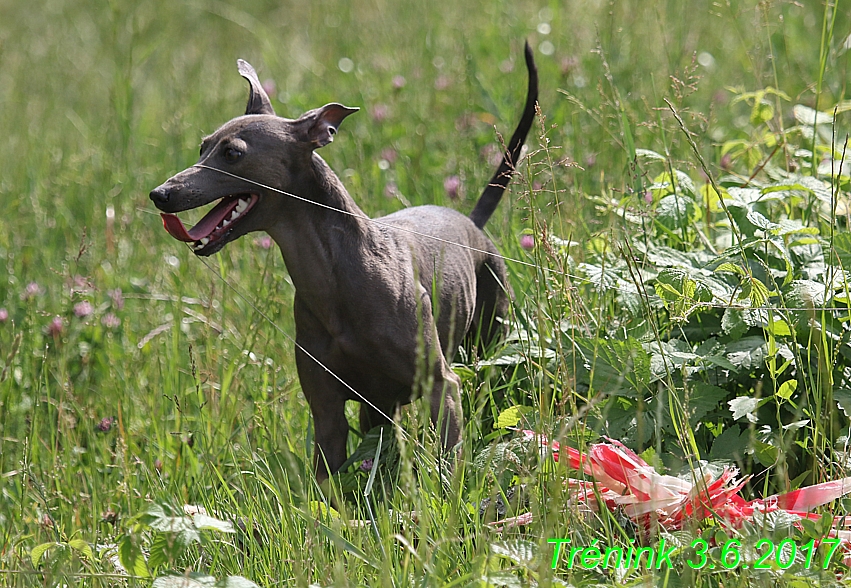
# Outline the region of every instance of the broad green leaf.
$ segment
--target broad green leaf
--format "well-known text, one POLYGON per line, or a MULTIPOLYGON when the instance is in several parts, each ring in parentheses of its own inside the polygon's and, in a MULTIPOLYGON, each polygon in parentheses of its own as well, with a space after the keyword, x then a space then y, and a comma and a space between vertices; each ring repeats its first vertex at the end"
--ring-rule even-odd
POLYGON ((750 119, 752 125, 757 126, 770 120, 774 117, 774 106, 770 103, 766 101, 756 101, 752 108, 750 119))
POLYGON ((747 217, 750 222, 759 229, 765 231, 769 231, 779 229, 781 226, 770 221, 762 214, 754 210, 750 210, 747 214, 747 217))
POLYGON ((767 302, 770 292, 767 286, 761 281, 755 277, 746 277, 742 284, 742 293, 739 298, 741 299, 748 298, 752 306, 757 307, 764 305, 767 302))
POLYGON ((636 148, 635 153, 636 157, 642 158, 655 161, 665 161, 665 157, 658 153, 654 151, 646 149, 636 148))
POLYGON ((728 308, 725 309, 725 310, 722 316, 721 325, 722 331, 726 334, 730 335, 734 340, 739 339, 749 328, 748 324, 744 321, 742 309, 728 308))
POLYGON ((839 263, 842 268, 847 270, 851 270, 851 232, 839 232, 834 235, 833 242, 833 255, 830 256, 829 262, 832 263, 838 258, 839 263))
POLYGON ((701 268, 706 265, 708 259, 697 252, 685 252, 664 246, 655 246, 646 253, 647 260, 657 267, 671 267, 687 269, 701 268))
POLYGON ((215 588, 260 588, 257 584, 241 576, 229 576, 219 580, 214 584, 215 588))
POLYGON ((691 177, 679 170, 675 170, 675 173, 677 184, 681 190, 693 198, 697 196, 697 190, 691 177))
POLYGON ((49 542, 38 545, 31 550, 30 557, 33 567, 38 567, 41 560, 44 555, 50 548, 60 546, 60 544, 55 542, 49 542))
POLYGON ((134 542, 130 535, 123 535, 118 542, 118 558, 120 563, 129 574, 140 577, 149 577, 149 573, 144 555, 141 550, 134 542))
POLYGON ((727 190, 729 196, 738 203, 748 205, 758 201, 762 195, 761 189, 753 188, 729 187, 727 190))
POLYGON ((789 248, 811 245, 819 244, 820 242, 819 238, 815 236, 802 236, 790 240, 788 244, 789 248))
POLYGON ((778 389, 775 395, 785 401, 789 401, 792 396, 797 389, 798 381, 793 379, 794 380, 788 380, 782 383, 778 389))
POLYGON ((804 226, 800 220, 794 219, 783 219, 778 222, 780 227, 777 233, 778 235, 783 236, 797 234, 814 236, 818 236, 820 233, 817 227, 804 226))
POLYGON ((749 371, 763 366, 768 353, 768 349, 765 340, 762 336, 749 336, 736 341, 728 342, 726 358, 741 371, 749 371))
POLYGON ((799 124, 811 126, 820 125, 833 125, 833 117, 831 114, 817 111, 808 106, 800 104, 793 105, 793 114, 796 120, 799 124))
POLYGON ((708 413, 719 408, 724 398, 728 396, 728 392, 722 388, 701 382, 696 382, 693 386, 688 397, 688 404, 686 408, 689 417, 689 421, 694 428, 708 413))
POLYGON ((761 193, 765 195, 777 192, 807 192, 813 195, 821 201, 830 204, 832 195, 830 184, 811 176, 805 176, 797 175, 761 189, 761 193))
POLYGON ((69 541, 68 546, 87 560, 92 561, 94 557, 93 551, 89 543, 82 539, 78 538, 69 541))
POLYGON ((492 572, 482 577, 487 586, 495 586, 503 588, 524 588, 527 584, 521 581, 516 572, 510 571, 498 571, 496 572, 492 572))
POLYGON ((508 558, 514 563, 524 567, 528 567, 532 565, 536 558, 538 549, 535 542, 518 539, 514 540, 490 543, 490 551, 496 555, 508 558))
POLYGON ((218 531, 226 533, 234 533, 235 531, 233 525, 230 521, 226 521, 215 518, 208 515, 200 513, 193 515, 192 519, 194 524, 197 529, 206 529, 218 531))
POLYGON ((749 448, 749 440, 750 436, 748 430, 740 431, 739 427, 735 425, 725 429, 713 442, 710 452, 710 459, 723 460, 741 460, 747 455, 749 448))
POLYGON ((721 199, 728 196, 725 190, 722 189, 722 194, 720 197, 711 184, 707 183, 700 186, 698 193, 700 197, 699 201, 704 208, 708 208, 711 213, 719 213, 723 211, 723 208, 721 204, 721 199))
POLYGON ((150 545, 148 557, 148 564, 151 570, 155 570, 177 558, 182 555, 183 549, 183 543, 175 536, 160 533, 156 535, 150 545))
POLYGON ((190 574, 186 576, 178 576, 172 575, 157 577, 152 584, 152 588, 215 588, 217 584, 216 578, 212 576, 199 574, 190 574))
POLYGON ((766 467, 770 467, 776 464, 779 454, 779 449, 773 445, 754 439, 752 442, 752 447, 754 455, 762 466, 766 467))
POLYGON ((784 320, 775 317, 773 321, 769 322, 766 328, 773 336, 778 337, 791 336, 792 332, 790 327, 788 323, 784 320))
POLYGON ((801 308, 822 307, 825 303, 826 288, 824 284, 810 280, 796 280, 791 283, 791 291, 787 294, 786 303, 789 308, 801 308))
POLYGON ((714 269, 715 272, 722 272, 733 273, 742 276, 748 275, 744 268, 739 265, 734 264, 730 262, 724 262, 714 269))
POLYGON ((745 416, 750 423, 758 423, 758 418, 754 413, 761 403, 760 399, 745 396, 741 396, 728 401, 729 408, 733 414, 733 419, 737 421, 745 416))
POLYGON ((847 389, 837 389, 833 391, 834 401, 838 407, 844 413, 846 417, 851 418, 851 390, 847 389))
POLYGON ((325 502, 315 500, 309 501, 308 506, 311 515, 315 517, 324 519, 328 517, 335 519, 339 519, 340 515, 338 511, 332 507, 328 506, 325 502))
POLYGON ((703 284, 696 281, 690 277, 688 273, 680 269, 674 268, 666 268, 657 275, 655 286, 657 293, 663 300, 670 301, 677 301, 683 299, 695 302, 711 302, 713 298, 711 290, 703 284))
POLYGON ((519 407, 515 405, 503 410, 498 416, 496 424, 496 428, 503 429, 517 426, 517 424, 522 420, 522 414, 519 407))
POLYGON ((670 230, 677 230, 687 227, 697 215, 699 211, 695 205, 694 201, 682 195, 668 195, 661 199, 656 207, 655 216, 655 220, 670 230))

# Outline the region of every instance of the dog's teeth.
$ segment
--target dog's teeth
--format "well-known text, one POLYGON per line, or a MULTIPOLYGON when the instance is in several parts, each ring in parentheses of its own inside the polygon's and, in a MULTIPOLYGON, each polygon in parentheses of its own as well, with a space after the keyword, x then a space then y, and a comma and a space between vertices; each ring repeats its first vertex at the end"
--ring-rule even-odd
POLYGON ((226 219, 222 222, 221 226, 224 227, 228 226, 230 223, 230 221, 226 219))
POLYGON ((239 217, 241 211, 235 210, 232 213, 230 220, 232 221, 239 217))
POLYGON ((243 200, 239 200, 239 202, 235 210, 239 213, 241 213, 248 207, 248 203, 247 202, 243 200))
POLYGON ((202 246, 206 246, 209 242, 209 238, 205 237, 200 240, 200 242, 202 246))

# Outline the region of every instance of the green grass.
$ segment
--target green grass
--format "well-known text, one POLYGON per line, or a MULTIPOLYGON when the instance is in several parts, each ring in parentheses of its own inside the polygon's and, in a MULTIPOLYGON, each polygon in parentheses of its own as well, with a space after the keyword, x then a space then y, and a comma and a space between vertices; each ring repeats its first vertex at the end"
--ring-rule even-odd
MULTIPOLYGON (((566 468, 494 425, 503 410, 520 405, 524 425, 580 448, 606 433, 619 437, 658 468, 677 474, 703 459, 734 463, 755 476, 742 495, 766 495, 848 475, 846 460, 849 352, 847 312, 801 312, 790 283, 826 282, 814 268, 820 260, 839 269, 850 262, 845 203, 837 209, 798 187, 753 210, 774 222, 792 219, 816 230, 820 248, 810 256, 786 238, 789 267, 735 207, 728 215, 669 180, 680 169, 705 191, 710 177, 724 190, 748 180, 769 195, 776 170, 823 177, 811 166, 830 154, 830 139, 804 136, 791 113, 796 103, 828 111, 849 98, 849 4, 801 2, 425 2, 82 2, 0 0, 0 203, 0 306, 9 316, 0 322, 0 586, 151 585, 143 573, 242 576, 262 586, 434 586, 563 584, 807 585, 818 573, 797 563, 789 573, 689 569, 689 550, 678 550, 672 573, 615 575, 599 570, 550 568, 553 537, 571 537, 574 545, 624 545, 641 534, 622 513, 592 514, 569 502, 566 468), (276 84, 275 108, 289 118, 332 100, 361 108, 321 152, 368 215, 386 214, 409 204, 437 203, 469 211, 492 171, 487 155, 515 123, 526 87, 521 43, 528 38, 537 51, 544 119, 528 143, 533 155, 487 228, 503 254, 537 266, 511 263, 515 335, 489 362, 458 365, 466 389, 464 452, 453 473, 433 468, 437 453, 421 402, 405 412, 400 430, 385 430, 376 479, 356 467, 336 481, 349 491, 342 515, 327 510, 311 472, 311 426, 293 362, 292 288, 278 251, 248 235, 205 263, 167 236, 146 194, 170 175, 194 162, 201 137, 244 110, 246 87, 234 64, 242 56, 276 84), (728 245, 742 276, 762 281, 776 315, 764 320, 740 310, 701 306, 697 291, 728 245), (665 363, 711 339, 729 349, 760 336, 768 351, 720 383, 716 372, 686 373, 705 359, 665 363), (165 532, 151 505, 179 510, 197 504, 219 519, 242 521, 247 531, 202 530, 203 542, 180 545, 195 529, 177 517, 186 535, 165 532), (507 514, 534 513, 530 525, 499 533, 486 524, 497 516, 479 505, 511 491, 507 514), (663 274, 649 255, 664 248, 702 258, 682 274, 663 274), (759 399, 755 423, 733 420, 727 402, 738 397, 759 399), (118 569, 108 558, 118 544, 125 562, 148 560, 133 571, 118 569), (772 87, 780 91, 754 103, 736 96, 772 87), (443 189, 449 175, 463 182, 457 200, 443 189), (534 234, 540 246, 526 252, 518 242, 522 233, 534 234), (636 147, 662 154, 659 162, 635 156, 636 147), (666 100, 691 132, 698 158, 666 100), (542 234, 573 242, 543 246, 542 234), (792 353, 793 363, 784 367, 780 346, 792 353), (33 552, 52 543, 35 566, 33 552)), ((782 521, 739 531, 745 545, 789 531, 782 521)), ((709 520, 675 536, 686 544, 699 529, 721 543, 730 531, 709 520)), ((845 274, 820 304, 848 309, 845 274)), ((849 125, 847 107, 837 115, 834 150, 838 160, 849 125)), ((841 203, 848 199, 848 171, 826 184, 841 203)), ((794 532, 799 545, 825 529, 815 526, 794 532)), ((760 306, 755 288, 732 304, 760 306)), ((825 510, 846 515, 846 502, 825 510)))

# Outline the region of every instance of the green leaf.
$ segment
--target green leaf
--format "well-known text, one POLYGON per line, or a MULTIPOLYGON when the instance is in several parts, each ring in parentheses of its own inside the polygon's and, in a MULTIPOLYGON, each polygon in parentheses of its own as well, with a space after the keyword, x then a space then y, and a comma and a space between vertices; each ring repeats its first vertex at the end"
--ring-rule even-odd
POLYGON ((368 498, 371 493, 372 488, 378 468, 376 466, 379 462, 381 454, 381 450, 383 441, 383 436, 384 428, 379 428, 380 433, 377 446, 374 454, 373 461, 374 466, 370 471, 367 483, 364 489, 363 494, 365 498, 368 498))
POLYGON ((731 308, 727 307, 722 316, 721 325, 722 331, 733 339, 738 339, 749 329, 749 325, 744 320, 742 309, 731 308))
POLYGON ((697 196, 697 190, 691 177, 679 170, 675 170, 675 173, 677 184, 681 190, 693 198, 697 196))
POLYGON ((748 298, 752 306, 757 307, 762 306, 767 302, 770 292, 767 286, 761 281, 755 277, 747 277, 742 283, 742 292, 738 299, 748 298))
POLYGON ((792 333, 789 324, 784 320, 778 318, 774 318, 774 320, 769 322, 766 328, 772 335, 776 337, 791 336, 792 333))
POLYGON ((800 420, 783 425, 783 430, 796 430, 801 429, 805 427, 811 423, 810 419, 803 419, 805 420, 800 420))
POLYGON ((516 564, 526 567, 531 567, 537 556, 537 546, 534 542, 519 539, 515 540, 490 543, 490 551, 496 555, 507 558, 516 564))
POLYGON ((749 422, 754 423, 758 423, 758 418, 754 413, 761 403, 760 399, 745 396, 741 396, 728 401, 729 408, 733 414, 734 420, 739 421, 742 417, 746 417, 749 422))
POLYGON ((500 571, 498 572, 492 572, 482 578, 487 586, 495 586, 505 588, 523 588, 527 585, 522 582, 515 572, 509 571, 500 571))
POLYGON ((739 265, 734 264, 730 262, 724 262, 714 269, 715 272, 724 272, 733 273, 742 276, 748 275, 747 274, 746 270, 739 265))
POLYGON ((775 395, 785 401, 789 401, 796 390, 797 391, 798 381, 793 379, 792 380, 788 380, 782 383, 778 389, 775 395))
POLYGON ((674 268, 667 268, 661 271, 656 279, 656 285, 662 287, 661 290, 657 287, 657 294, 662 298, 666 300, 672 301, 680 299, 685 299, 692 302, 711 302, 713 298, 712 292, 706 285, 691 278, 685 271, 674 268), (675 296, 672 298, 668 296, 675 296))
POLYGON ((838 389, 833 391, 833 399, 839 409, 844 413, 846 417, 851 417, 851 390, 847 389, 838 389))
POLYGON ((831 257, 831 262, 838 258, 839 263, 842 268, 847 270, 851 270, 851 232, 839 232, 834 235, 833 244, 833 254, 831 257))
POLYGON ((218 531, 226 533, 234 533, 235 530, 231 522, 218 519, 202 513, 193 515, 192 520, 197 529, 206 529, 218 531))
POLYGON ((828 205, 831 201, 832 194, 830 184, 811 176, 804 176, 796 175, 770 186, 763 187, 761 191, 763 195, 771 194, 777 192, 806 192, 814 196, 828 205))
POLYGON ((218 585, 215 577, 204 574, 194 573, 184 576, 178 576, 172 575, 157 577, 152 584, 152 588, 214 588, 218 585))
POLYGON ((762 367, 768 354, 768 348, 765 339, 761 336, 750 336, 739 340, 728 343, 726 356, 728 360, 740 370, 745 370, 747 371, 762 367))
POLYGON ((503 429, 517 426, 523 417, 519 406, 512 406, 500 412, 495 426, 499 429, 503 429))
POLYGON ((747 214, 747 218, 754 226, 763 231, 770 231, 779 229, 780 225, 772 222, 762 214, 754 210, 750 210, 747 214))
POLYGON ((668 195, 661 199, 656 208, 655 220, 665 227, 671 230, 678 230, 688 227, 697 215, 698 211, 693 200, 682 195, 668 195))
POLYGON ((810 280, 794 280, 791 284, 791 291, 788 293, 786 303, 789 308, 801 308, 820 307, 824 306, 826 290, 825 284, 810 280))
POLYGON ((757 126, 770 120, 774 117, 774 106, 767 101, 757 100, 753 106, 750 117, 750 121, 752 125, 757 126))
POLYGON ((38 567, 41 560, 45 553, 51 548, 60 546, 60 544, 55 542, 49 542, 38 545, 31 550, 30 557, 33 567, 38 567))
POLYGON ((770 467, 777 463, 777 461, 779 454, 779 449, 773 445, 757 440, 752 440, 752 448, 755 456, 762 466, 766 467, 770 467))
POLYGON ((118 558, 121 565, 129 574, 140 577, 148 577, 150 576, 144 555, 131 536, 125 535, 118 540, 118 558))
POLYGON ((727 460, 740 460, 747 455, 749 447, 749 435, 748 431, 740 431, 738 426, 733 426, 724 430, 715 440, 712 445, 710 452, 710 459, 727 460))
POLYGON ((824 125, 833 125, 833 117, 830 113, 820 112, 815 110, 810 107, 800 104, 793 105, 793 114, 796 120, 800 124, 809 126, 824 125))
POLYGON ((260 588, 257 584, 241 576, 228 576, 228 577, 221 579, 215 583, 215 588, 260 588))
POLYGON ((688 397, 688 404, 686 410, 689 417, 689 421, 694 428, 708 413, 718 408, 722 401, 729 393, 722 388, 701 382, 696 382, 692 388, 691 392, 688 397))
POLYGON ((68 546, 87 560, 92 561, 94 557, 93 551, 89 543, 82 539, 78 538, 69 541, 68 546))
POLYGON ((654 151, 640 148, 636 148, 635 153, 636 157, 642 158, 655 161, 665 161, 665 157, 658 153, 654 151))

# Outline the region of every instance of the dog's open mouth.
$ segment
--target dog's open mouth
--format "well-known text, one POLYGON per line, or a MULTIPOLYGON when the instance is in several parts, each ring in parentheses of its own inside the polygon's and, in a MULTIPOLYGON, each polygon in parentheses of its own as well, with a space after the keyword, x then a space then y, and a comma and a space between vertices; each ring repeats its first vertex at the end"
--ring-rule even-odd
POLYGON ((187 230, 180 219, 176 215, 167 213, 161 213, 165 229, 174 238, 180 241, 193 243, 192 248, 196 253, 201 253, 205 250, 219 249, 215 246, 232 231, 234 225, 240 221, 253 207, 260 198, 254 194, 240 194, 225 197, 195 225, 191 229, 187 230))

